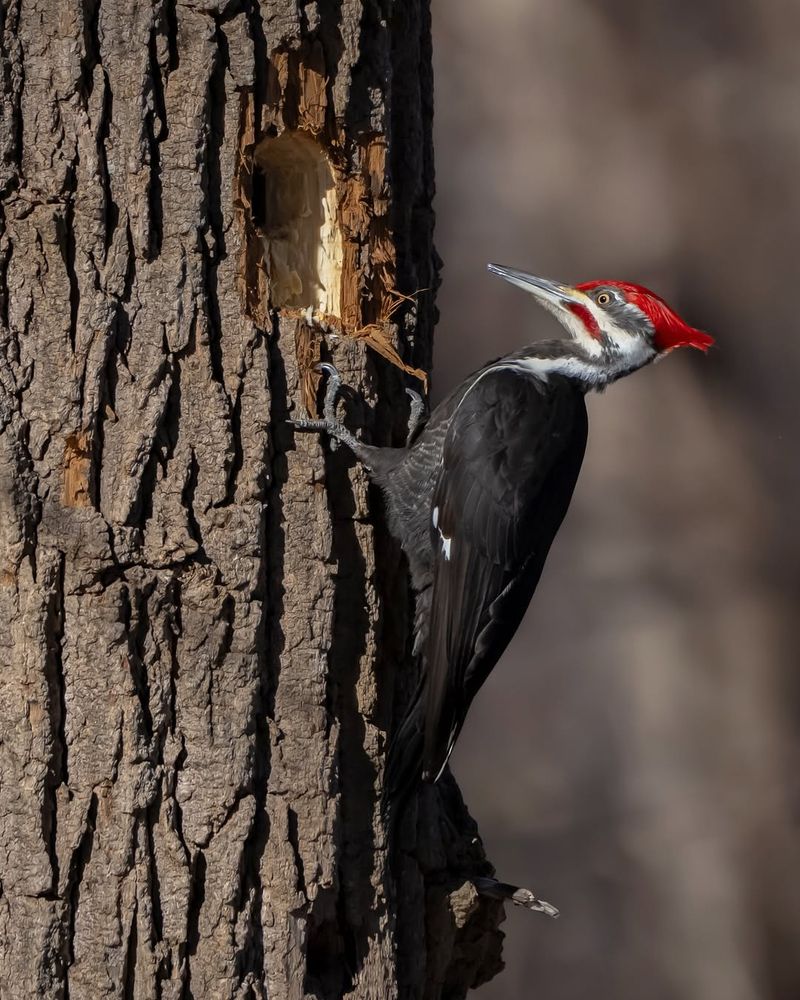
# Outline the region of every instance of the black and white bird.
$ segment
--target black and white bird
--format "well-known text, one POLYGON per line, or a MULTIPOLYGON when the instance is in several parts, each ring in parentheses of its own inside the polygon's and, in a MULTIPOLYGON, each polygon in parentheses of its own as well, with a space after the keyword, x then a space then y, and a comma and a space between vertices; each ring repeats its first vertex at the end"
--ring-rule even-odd
POLYGON ((550 547, 567 511, 582 463, 587 435, 586 392, 601 389, 683 345, 706 351, 714 339, 684 322, 659 296, 641 286, 617 281, 591 281, 573 287, 494 264, 488 270, 529 292, 560 321, 570 338, 539 341, 490 363, 467 378, 420 425, 421 401, 413 392, 409 438, 404 448, 376 448, 358 441, 336 418, 335 408, 340 382, 334 366, 324 365, 328 378, 323 420, 294 420, 296 430, 326 432, 350 448, 385 495, 389 528, 407 554, 416 599, 414 652, 422 656, 421 680, 412 704, 390 744, 385 793, 390 801, 404 796, 420 779, 434 783, 446 765, 473 698, 515 634, 537 585, 550 547))

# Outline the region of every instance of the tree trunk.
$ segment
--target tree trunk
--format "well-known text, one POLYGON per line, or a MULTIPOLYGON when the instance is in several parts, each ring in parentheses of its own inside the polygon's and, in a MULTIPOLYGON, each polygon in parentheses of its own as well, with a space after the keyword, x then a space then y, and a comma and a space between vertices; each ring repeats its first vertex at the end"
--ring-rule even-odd
POLYGON ((349 404, 348 419, 378 443, 402 443, 406 409, 402 363, 430 367, 436 261, 432 245, 431 68, 427 1, 227 0, 7 0, 1 15, 3 130, 0 136, 0 645, 0 995, 5 998, 456 997, 498 970, 501 905, 478 896, 468 876, 490 871, 454 784, 426 790, 390 865, 378 805, 387 735, 414 681, 409 651, 410 598, 401 553, 383 529, 379 500, 348 456, 286 427, 286 417, 315 407, 317 359, 331 358, 366 401, 349 404))

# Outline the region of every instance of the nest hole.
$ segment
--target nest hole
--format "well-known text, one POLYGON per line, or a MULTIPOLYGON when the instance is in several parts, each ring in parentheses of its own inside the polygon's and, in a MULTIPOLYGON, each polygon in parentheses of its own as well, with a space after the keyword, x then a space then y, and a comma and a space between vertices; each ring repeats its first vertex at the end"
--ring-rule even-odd
POLYGON ((336 189, 330 162, 321 147, 305 133, 287 131, 275 138, 267 138, 255 149, 254 160, 252 210, 254 223, 264 242, 264 258, 269 278, 271 305, 312 310, 339 317, 340 309, 343 252, 341 230, 338 220, 336 189))

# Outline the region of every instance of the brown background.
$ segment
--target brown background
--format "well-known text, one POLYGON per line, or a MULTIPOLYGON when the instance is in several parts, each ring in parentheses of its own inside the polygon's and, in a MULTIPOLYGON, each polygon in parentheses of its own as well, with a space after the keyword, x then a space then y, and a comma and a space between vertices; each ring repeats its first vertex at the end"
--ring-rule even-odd
POLYGON ((800 477, 798 458, 798 237, 800 233, 800 8, 796 3, 703 1, 463 0, 434 4, 438 248, 444 259, 434 389, 436 396, 485 359, 556 331, 530 298, 484 273, 490 259, 571 282, 604 276, 648 283, 719 340, 709 358, 685 351, 590 399, 590 448, 575 498, 529 615, 508 654, 477 701, 454 758, 454 769, 501 877, 535 888, 563 909, 557 924, 518 909, 508 914, 505 973, 479 991, 482 999, 768 1000, 800 997, 800 880, 797 614, 800 477))

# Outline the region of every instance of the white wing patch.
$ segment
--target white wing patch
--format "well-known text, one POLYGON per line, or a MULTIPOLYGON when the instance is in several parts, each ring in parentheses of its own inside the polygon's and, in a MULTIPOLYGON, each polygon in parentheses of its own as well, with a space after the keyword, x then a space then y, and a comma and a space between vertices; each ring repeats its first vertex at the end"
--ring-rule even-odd
POLYGON ((439 507, 437 506, 433 508, 432 515, 432 522, 433 528, 438 530, 441 541, 442 552, 445 559, 449 561, 450 557, 452 538, 445 536, 438 526, 439 518, 439 507))

